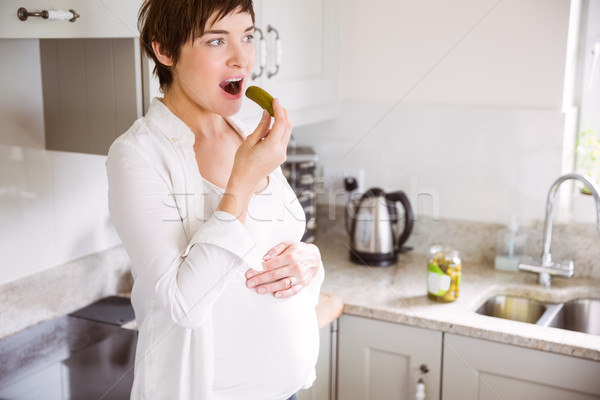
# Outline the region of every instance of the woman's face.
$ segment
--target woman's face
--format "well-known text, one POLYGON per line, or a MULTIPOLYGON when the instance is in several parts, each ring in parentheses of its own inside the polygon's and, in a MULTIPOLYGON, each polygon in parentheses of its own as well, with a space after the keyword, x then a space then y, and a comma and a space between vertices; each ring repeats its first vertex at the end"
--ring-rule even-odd
POLYGON ((201 108, 225 116, 231 116, 238 112, 241 106, 244 90, 253 67, 255 58, 255 51, 253 43, 254 26, 250 14, 235 11, 216 22, 213 17, 207 24, 204 34, 193 41, 189 41, 182 46, 179 60, 173 69, 174 75, 174 85, 169 92, 173 90, 201 108))

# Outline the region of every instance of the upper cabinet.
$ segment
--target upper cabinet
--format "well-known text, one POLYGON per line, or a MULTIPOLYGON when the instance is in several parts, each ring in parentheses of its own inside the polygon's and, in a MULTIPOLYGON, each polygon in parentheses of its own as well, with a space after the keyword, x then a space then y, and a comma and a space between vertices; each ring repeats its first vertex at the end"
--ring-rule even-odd
MULTIPOLYGON (((293 124, 298 126, 335 118, 339 87, 340 0, 254 0, 256 18, 255 25, 257 29, 255 35, 256 62, 248 84, 262 87, 274 96, 279 98, 289 113, 293 124)), ((146 110, 152 97, 160 96, 157 79, 151 75, 154 66, 152 61, 145 59, 144 64, 144 104, 146 110)), ((250 123, 257 123, 261 115, 261 108, 251 101, 245 98, 240 112, 236 117, 250 123)))
MULTIPOLYGON (((255 67, 249 84, 260 86, 279 99, 290 113, 293 124, 297 126, 334 118, 338 94, 340 25, 340 0, 256 0, 255 5, 257 31, 255 35, 256 59, 255 67)), ((239 116, 244 119, 259 119, 261 114, 260 108, 249 101, 245 101, 239 116)))
POLYGON ((0 38, 7 39, 30 38, 132 38, 138 36, 137 23, 137 14, 141 4, 141 0, 89 0, 85 1, 73 0, 1 0, 0 5, 0 38), (22 7, 29 13, 41 13, 40 17, 32 15, 25 19, 26 15, 25 11, 18 12, 22 7), (73 12, 79 16, 73 19, 69 19, 73 12))

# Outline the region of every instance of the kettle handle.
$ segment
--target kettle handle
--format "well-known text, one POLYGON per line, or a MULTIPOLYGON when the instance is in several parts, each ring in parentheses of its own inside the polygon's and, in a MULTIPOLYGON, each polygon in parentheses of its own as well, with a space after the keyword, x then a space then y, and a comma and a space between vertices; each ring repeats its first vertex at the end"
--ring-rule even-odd
POLYGON ((397 251, 402 252, 410 250, 410 248, 402 248, 403 244, 407 241, 412 231, 414 223, 414 214, 411 206, 407 196, 403 191, 397 191, 387 194, 386 195, 386 199, 393 202, 399 202, 403 205, 405 212, 405 223, 404 228, 402 232, 399 236, 397 243, 397 251))

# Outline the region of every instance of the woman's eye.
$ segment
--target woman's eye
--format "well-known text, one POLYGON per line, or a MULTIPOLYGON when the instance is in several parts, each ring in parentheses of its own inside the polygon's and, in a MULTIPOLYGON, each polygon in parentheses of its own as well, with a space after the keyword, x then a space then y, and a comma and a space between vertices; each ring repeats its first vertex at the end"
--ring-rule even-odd
POLYGON ((211 46, 219 46, 223 44, 224 42, 224 40, 220 38, 209 41, 208 44, 211 46))
POLYGON ((254 38, 254 35, 250 34, 250 35, 245 36, 244 41, 245 42, 253 42, 254 38))

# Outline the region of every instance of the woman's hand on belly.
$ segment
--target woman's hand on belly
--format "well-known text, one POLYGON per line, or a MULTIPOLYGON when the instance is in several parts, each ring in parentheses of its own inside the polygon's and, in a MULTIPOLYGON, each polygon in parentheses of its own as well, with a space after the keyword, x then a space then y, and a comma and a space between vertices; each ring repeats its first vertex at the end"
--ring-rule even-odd
POLYGON ((245 274, 247 281, 246 283, 249 288, 256 288, 257 293, 262 294, 272 293, 277 297, 282 298, 294 296, 310 283, 317 273, 321 263, 321 255, 316 245, 299 242, 295 242, 285 241, 280 243, 268 251, 263 258, 263 271, 257 271, 253 269, 249 269, 245 274))

